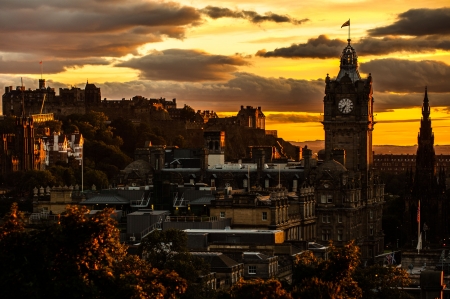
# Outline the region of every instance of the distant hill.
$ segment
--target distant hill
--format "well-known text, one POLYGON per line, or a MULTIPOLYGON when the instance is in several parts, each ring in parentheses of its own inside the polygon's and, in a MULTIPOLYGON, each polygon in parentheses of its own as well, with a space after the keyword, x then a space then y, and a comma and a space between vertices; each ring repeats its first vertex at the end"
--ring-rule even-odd
MULTIPOLYGON (((416 154, 417 149, 417 145, 411 146, 382 145, 373 145, 373 151, 377 154, 416 154)), ((317 140, 313 141, 296 142, 292 141, 289 143, 302 147, 306 146, 314 152, 312 153, 317 153, 319 150, 324 149, 324 140, 317 140)), ((443 154, 450 155, 450 145, 435 145, 435 151, 437 155, 443 154)))

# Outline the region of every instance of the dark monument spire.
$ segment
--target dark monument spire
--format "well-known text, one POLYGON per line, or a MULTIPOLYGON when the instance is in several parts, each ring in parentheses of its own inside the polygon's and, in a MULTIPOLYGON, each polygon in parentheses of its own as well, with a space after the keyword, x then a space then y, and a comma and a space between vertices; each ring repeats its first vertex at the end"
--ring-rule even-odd
POLYGON ((417 194, 423 194, 424 196, 428 193, 435 183, 435 173, 436 175, 435 163, 434 134, 432 130, 430 115, 430 108, 427 93, 427 88, 425 88, 425 94, 422 109, 422 116, 420 130, 418 136, 418 144, 416 160, 416 169, 413 192, 417 194))
POLYGON ((420 199, 421 211, 421 222, 422 224, 421 231, 425 223, 428 230, 427 235, 427 241, 436 242, 446 236, 449 226, 447 219, 447 211, 448 207, 445 198, 445 192, 446 188, 445 179, 445 171, 440 167, 438 175, 436 172, 436 160, 434 146, 434 134, 432 128, 430 114, 430 107, 426 86, 422 108, 422 115, 418 137, 418 144, 416 158, 416 165, 413 185, 410 196, 406 197, 405 206, 408 215, 405 224, 409 228, 407 233, 409 237, 414 238, 417 227, 416 216, 417 218, 417 204, 420 199))

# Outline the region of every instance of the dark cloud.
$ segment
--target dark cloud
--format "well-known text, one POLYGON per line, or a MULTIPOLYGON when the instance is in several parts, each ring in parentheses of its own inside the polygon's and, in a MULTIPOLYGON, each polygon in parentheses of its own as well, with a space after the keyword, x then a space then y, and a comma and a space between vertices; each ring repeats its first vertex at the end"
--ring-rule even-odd
POLYGON ((450 66, 440 61, 413 61, 401 59, 391 59, 378 59, 367 62, 360 65, 360 71, 366 73, 371 73, 374 81, 374 89, 378 92, 414 93, 422 93, 427 85, 430 92, 441 93, 446 93, 450 92, 450 86, 448 83, 450 75, 450 66))
MULTIPOLYGON (((380 112, 388 112, 394 109, 421 107, 423 103, 424 95, 424 87, 421 93, 401 93, 379 92, 376 91, 376 85, 375 85, 374 100, 374 109, 375 113, 380 112)), ((449 99, 450 97, 448 93, 435 93, 429 91, 428 96, 431 108, 436 107, 443 107, 448 106, 449 99)), ((374 77, 374 85, 376 84, 376 80, 374 77)))
POLYGON ((109 82, 96 85, 101 87, 103 97, 111 99, 130 98, 135 95, 156 98, 162 97, 169 98, 177 98, 178 103, 185 103, 196 109, 205 109, 217 111, 237 111, 241 105, 261 106, 264 111, 286 111, 323 112, 324 80, 300 80, 281 78, 267 78, 248 73, 235 73, 234 78, 224 83, 199 83, 156 81, 146 80, 123 83, 109 82))
POLYGON ((263 22, 287 23, 291 23, 297 25, 301 24, 305 22, 309 21, 309 19, 304 19, 298 20, 291 17, 287 15, 281 15, 270 12, 268 12, 263 15, 261 15, 254 11, 238 10, 232 10, 228 8, 217 7, 211 6, 207 6, 199 11, 213 19, 226 18, 237 18, 249 20, 251 22, 257 24, 263 22))
MULTIPOLYGON (((450 39, 444 39, 436 37, 423 37, 411 38, 389 37, 379 38, 367 37, 351 44, 359 56, 372 55, 384 55, 397 52, 404 52, 417 53, 434 52, 437 50, 450 50, 450 39)), ((278 48, 272 51, 261 50, 256 53, 256 56, 267 57, 302 58, 320 58, 322 59, 338 57, 347 44, 347 42, 339 39, 331 39, 324 35, 320 35, 319 37, 310 39, 305 44, 292 44, 290 47, 278 48)))
POLYGON ((266 118, 266 123, 296 123, 315 122, 319 122, 323 120, 323 116, 319 116, 306 114, 283 114, 279 113, 281 114, 269 114, 266 118))
POLYGON ((137 58, 118 64, 119 67, 128 67, 140 70, 142 78, 152 80, 159 80, 184 81, 191 82, 214 81, 230 79, 232 77, 231 73, 237 71, 237 66, 249 65, 249 62, 240 55, 229 56, 219 55, 212 55, 199 50, 191 50, 172 49, 159 52, 155 52, 149 55, 143 57, 137 58))
POLYGON ((278 48, 272 51, 259 50, 256 54, 256 56, 267 57, 278 57, 301 58, 334 58, 339 57, 340 53, 347 44, 348 43, 338 39, 329 39, 326 35, 321 35, 317 38, 312 38, 308 40, 306 44, 293 44, 289 47, 282 48, 278 48))
MULTIPOLYGON (((109 63, 107 60, 99 58, 89 58, 87 59, 78 59, 57 60, 43 61, 42 68, 43 72, 47 74, 52 74, 59 73, 71 68, 77 68, 82 67, 85 65, 108 65, 109 63)), ((37 74, 41 73, 41 66, 38 59, 32 60, 20 61, 8 60, 4 60, 0 55, 0 73, 9 74, 13 73, 26 74, 37 74)))
POLYGON ((428 35, 450 35, 450 8, 445 8, 431 9, 421 8, 419 9, 411 9, 398 15, 398 20, 394 23, 388 26, 375 28, 367 31, 370 36, 401 35, 419 36, 428 35))
MULTIPOLYGON (((281 78, 267 78, 247 73, 234 73, 234 78, 224 83, 199 82, 182 82, 143 80, 127 82, 110 82, 100 83, 90 82, 101 88, 103 98, 112 100, 129 99, 135 95, 139 95, 149 98, 158 98, 162 97, 168 99, 177 98, 179 107, 186 103, 195 109, 221 111, 238 111, 241 105, 261 106, 263 111, 298 112, 304 112, 323 113, 324 80, 300 80, 281 78)), ((375 114, 403 108, 414 108, 422 106, 424 95, 424 86, 417 92, 394 93, 390 92, 380 92, 379 81, 381 75, 377 76, 373 75, 374 85, 374 108, 375 114)), ((283 114, 268 115, 268 122, 298 122, 321 121, 315 116, 300 116, 289 114, 283 114)), ((428 88, 428 96, 432 110, 436 107, 448 107, 449 99, 449 93, 437 93, 428 88)), ((20 77, 9 76, 0 74, 0 86, 19 86, 21 81, 20 77)), ((38 87, 38 80, 24 77, 23 79, 25 87, 34 89, 38 87)), ((68 86, 47 77, 47 86, 57 88, 68 86)), ((80 82, 74 86, 84 88, 86 82, 80 82)))
POLYGON ((2 1, 0 5, 0 25, 2 29, 0 33, 0 51, 13 54, 30 53, 43 56, 60 58, 73 57, 120 57, 130 53, 135 54, 136 48, 147 43, 161 41, 166 37, 183 39, 187 27, 198 25, 202 16, 197 9, 172 2, 154 1, 148 2, 132 1, 66 1, 46 0, 44 1, 2 1))

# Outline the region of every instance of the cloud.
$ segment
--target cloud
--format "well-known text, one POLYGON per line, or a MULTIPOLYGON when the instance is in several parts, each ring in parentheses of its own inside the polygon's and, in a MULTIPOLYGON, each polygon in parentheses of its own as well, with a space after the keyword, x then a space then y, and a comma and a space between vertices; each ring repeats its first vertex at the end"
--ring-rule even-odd
POLYGON ((207 6, 199 11, 213 19, 226 18, 237 18, 249 20, 251 22, 257 24, 264 22, 287 23, 291 23, 297 25, 299 25, 305 22, 309 21, 309 19, 304 19, 298 20, 287 15, 281 15, 270 12, 268 12, 263 15, 261 15, 254 11, 242 10, 232 10, 228 8, 217 7, 213 6, 207 6))
POLYGON ((256 56, 267 57, 276 57, 299 58, 323 58, 321 59, 330 58, 334 58, 339 57, 340 53, 347 44, 348 43, 338 39, 330 39, 325 35, 321 35, 317 38, 312 38, 308 40, 306 44, 293 44, 289 47, 282 48, 278 48, 272 51, 259 50, 256 54, 256 56))
POLYGON ((202 21, 201 16, 197 9, 172 2, 154 1, 89 1, 85 0, 77 1, 58 1, 54 0, 34 1, 19 1, 2 1, 0 5, 0 25, 2 29, 0 33, 0 51, 8 53, 32 53, 45 58, 50 57, 64 58, 71 57, 120 57, 130 53, 135 54, 136 48, 147 43, 161 41, 166 37, 183 39, 187 28, 198 24, 202 21), (17 20, 27 20, 18 22, 17 20))
POLYGON ((216 83, 174 82, 145 80, 122 83, 114 82, 108 82, 96 85, 101 87, 103 97, 111 99, 130 98, 136 95, 154 98, 164 97, 169 99, 176 98, 178 103, 185 103, 196 109, 203 109, 226 112, 239 110, 239 106, 261 106, 264 111, 284 111, 323 112, 324 80, 301 80, 281 78, 267 78, 248 73, 239 72, 234 74, 234 78, 224 83, 216 83))
MULTIPOLYGON (((359 56, 376 55, 385 55, 397 52, 406 52, 417 53, 434 52, 437 50, 450 50, 450 39, 445 39, 437 37, 422 37, 412 38, 390 37, 379 38, 367 37, 351 44, 354 48, 359 56)), ((324 35, 320 35, 319 37, 310 39, 305 44, 292 44, 290 47, 278 48, 272 51, 261 50, 256 53, 256 56, 267 57, 302 58, 318 58, 322 59, 339 57, 342 51, 348 43, 339 39, 331 39, 324 35)))
POLYGON ((392 24, 384 27, 380 27, 368 30, 369 36, 399 35, 421 36, 426 35, 450 35, 450 8, 445 8, 431 9, 422 8, 418 9, 411 9, 398 15, 398 20, 392 24))
POLYGON ((281 113, 273 114, 272 113, 266 116, 266 123, 296 123, 315 122, 319 122, 323 120, 323 116, 307 114, 283 114, 281 113))
MULTIPOLYGON (((84 59, 73 59, 57 60, 43 61, 43 70, 47 74, 53 74, 62 72, 70 68, 77 68, 82 67, 86 65, 108 65, 109 63, 107 60, 99 58, 88 58, 84 59)), ((9 74, 13 73, 24 74, 41 74, 41 66, 38 59, 32 60, 21 61, 9 60, 5 60, 0 55, 0 73, 9 74)))
MULTIPOLYGON (((378 112, 388 112, 393 110, 391 109, 397 109, 408 108, 421 107, 423 103, 424 95, 424 90, 419 93, 404 93, 404 94, 384 92, 377 92, 375 84, 374 99, 374 110, 375 114, 378 112)), ((431 108, 436 107, 443 107, 448 105, 449 93, 438 93, 428 92, 428 96, 431 108)), ((376 84, 375 78, 373 83, 376 84)))
MULTIPOLYGON (((213 110, 217 112, 229 112, 238 111, 241 105, 254 107, 261 106, 263 111, 277 111, 286 113, 268 114, 268 122, 299 122, 320 121, 317 116, 301 115, 291 112, 294 111, 308 113, 323 113, 324 80, 301 80, 281 78, 267 78, 248 73, 239 72, 234 74, 234 78, 224 83, 198 82, 184 82, 141 80, 126 82, 110 82, 100 83, 90 82, 101 88, 102 97, 111 100, 129 99, 136 95, 140 95, 149 98, 158 98, 162 97, 168 99, 177 98, 178 105, 182 107, 184 103, 198 110, 213 110)), ((394 109, 422 107, 424 95, 424 86, 419 92, 401 93, 381 92, 378 85, 379 76, 374 75, 374 113, 390 111, 394 109)), ((432 110, 436 107, 448 107, 449 93, 436 93, 429 89, 428 96, 432 110)), ((20 77, 0 74, 0 86, 19 86, 21 81, 20 77)), ((38 79, 23 77, 24 87, 34 89, 38 88, 38 79)), ((69 86, 47 78, 47 86, 57 89, 69 86)), ((74 85, 83 89, 86 82, 80 82, 74 85)))
POLYGON ((231 73, 237 71, 237 67, 251 64, 246 59, 238 55, 231 56, 217 55, 212 55, 199 50, 171 49, 153 53, 139 58, 135 58, 117 65, 120 67, 129 67, 141 71, 141 77, 145 79, 163 81, 161 80, 182 81, 189 82, 212 81, 224 80, 232 78, 231 73))
POLYGON ((413 61, 402 59, 391 59, 378 59, 367 62, 360 65, 360 70, 366 74, 371 73, 374 81, 374 89, 378 92, 413 93, 423 93, 425 86, 428 86, 428 91, 436 93, 450 93, 450 86, 447 79, 450 77, 450 65, 445 64, 444 62, 427 60, 423 61, 413 61))

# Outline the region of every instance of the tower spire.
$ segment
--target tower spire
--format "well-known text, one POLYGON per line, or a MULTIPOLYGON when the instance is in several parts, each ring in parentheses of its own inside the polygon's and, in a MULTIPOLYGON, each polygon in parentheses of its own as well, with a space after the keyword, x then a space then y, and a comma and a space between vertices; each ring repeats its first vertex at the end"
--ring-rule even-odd
POLYGON ((427 94, 427 87, 425 87, 425 93, 423 103, 422 111, 422 115, 424 120, 428 120, 429 118, 430 113, 430 109, 429 102, 427 94))

